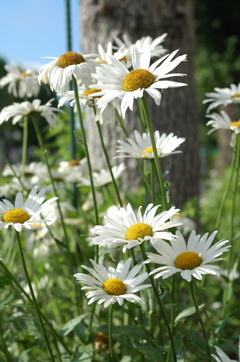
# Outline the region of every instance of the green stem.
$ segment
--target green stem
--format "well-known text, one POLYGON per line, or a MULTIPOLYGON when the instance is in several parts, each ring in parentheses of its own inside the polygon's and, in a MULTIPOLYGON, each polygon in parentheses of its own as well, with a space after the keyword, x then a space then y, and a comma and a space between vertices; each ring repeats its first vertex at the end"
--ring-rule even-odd
POLYGON ((28 117, 26 116, 24 117, 23 132, 23 143, 22 160, 22 173, 24 173, 25 165, 26 167, 27 153, 27 149, 28 133, 28 117))
POLYGON ((18 244, 20 256, 24 271, 27 281, 32 299, 34 307, 35 308, 42 331, 43 335, 44 335, 47 346, 51 359, 51 361, 55 361, 53 354, 48 338, 42 319, 41 313, 38 306, 34 292, 32 286, 25 261, 23 250, 22 246, 19 232, 16 231, 16 236, 18 244))
POLYGON ((238 143, 237 140, 238 138, 236 134, 234 145, 231 166, 230 174, 229 176, 226 188, 223 195, 219 209, 217 219, 215 228, 218 230, 223 210, 224 205, 226 200, 227 195, 229 191, 231 183, 234 173, 235 169, 237 152, 236 153, 237 143, 238 143))
POLYGON ((210 362, 211 362, 211 356, 210 349, 209 347, 207 334, 204 325, 204 323, 201 316, 200 310, 199 310, 195 295, 194 286, 194 281, 192 278, 192 281, 190 283, 190 288, 193 301, 195 307, 199 320, 200 323, 202 328, 203 333, 206 346, 207 353, 209 361, 210 362))
POLYGON ((115 190, 117 197, 119 203, 122 208, 122 205, 123 207, 122 202, 119 192, 117 184, 113 174, 112 169, 109 158, 106 147, 105 146, 102 133, 101 126, 99 121, 96 122, 99 135, 102 148, 105 158, 110 174, 112 179, 115 190))
POLYGON ((109 345, 109 361, 112 362, 114 361, 113 356, 113 347, 112 334, 113 318, 113 304, 110 304, 109 309, 109 316, 108 329, 109 345))
MULTIPOLYGON (((155 283, 154 278, 151 274, 150 276, 151 269, 149 264, 147 262, 146 266, 150 281, 160 310, 160 312, 164 320, 168 333, 171 343, 171 349, 169 352, 170 354, 172 349, 174 362, 177 362, 177 360, 174 342, 172 332, 169 323, 167 319, 161 299, 159 296, 159 292, 158 291, 155 283)), ((143 258, 145 261, 148 260, 143 244, 140 244, 140 248, 142 253, 143 258)), ((161 332, 161 325, 160 327, 160 334, 161 332)))
POLYGON ((151 185, 152 201, 154 205, 156 204, 155 189, 155 184, 154 180, 155 172, 154 173, 155 169, 155 165, 153 160, 150 160, 150 166, 151 164, 150 169, 151 181, 151 185))
MULTIPOLYGON (((3 268, 7 274, 12 280, 16 285, 21 292, 32 304, 33 302, 32 300, 27 293, 10 271, 8 269, 2 261, 0 259, 0 264, 3 268)), ((61 337, 55 330, 52 326, 47 317, 40 311, 42 317, 55 337, 62 345, 70 356, 72 355, 72 353, 66 345, 61 337)))
MULTIPOLYGON (((234 237, 234 222, 235 210, 236 196, 239 179, 239 173, 240 151, 240 135, 236 133, 235 138, 235 143, 233 153, 233 159, 232 170, 231 174, 232 188, 230 184, 228 188, 232 193, 232 203, 230 215, 229 239, 232 246, 228 254, 227 261, 227 267, 228 277, 232 269, 233 257, 235 252, 233 247, 234 237)), ((226 284, 223 295, 223 299, 222 316, 226 316, 227 301, 227 297, 232 286, 233 280, 228 279, 228 281, 226 284)))
POLYGON ((57 205, 63 230, 65 240, 65 244, 68 250, 69 250, 69 246, 67 233, 60 205, 59 199, 55 185, 52 175, 49 163, 48 161, 47 152, 45 148, 41 133, 39 127, 37 120, 33 116, 33 123, 38 140, 44 159, 45 163, 47 167, 48 173, 51 183, 55 197, 58 197, 56 201, 57 201, 57 205))
POLYGON ((161 167, 160 162, 157 151, 152 125, 146 102, 145 97, 142 97, 141 100, 142 107, 144 112, 145 118, 147 125, 148 130, 150 137, 153 150, 154 157, 156 168, 159 184, 161 192, 162 198, 163 209, 166 211, 168 209, 168 205, 166 195, 161 167))
MULTIPOLYGON (((73 75, 72 77, 72 82, 74 91, 76 106, 79 121, 81 133, 83 141, 85 153, 87 161, 89 177, 90 181, 92 195, 94 207, 95 217, 95 222, 97 226, 99 222, 99 221, 97 205, 95 189, 93 180, 91 163, 90 158, 87 142, 84 126, 83 121, 78 94, 78 87, 76 79, 73 75)), ((96 261, 98 264, 98 253, 96 256, 96 261)))
POLYGON ((18 176, 15 171, 10 162, 4 154, 0 148, 0 154, 5 162, 10 168, 14 176, 15 177, 16 177, 24 190, 25 190, 25 187, 21 179, 22 178, 18 176))

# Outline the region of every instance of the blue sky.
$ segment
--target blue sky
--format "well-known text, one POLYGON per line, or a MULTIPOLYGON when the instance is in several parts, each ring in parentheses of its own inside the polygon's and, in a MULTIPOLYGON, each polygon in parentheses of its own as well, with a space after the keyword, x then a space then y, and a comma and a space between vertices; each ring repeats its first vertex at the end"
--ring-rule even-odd
MULTIPOLYGON (((40 57, 48 56, 57 57, 67 51, 65 9, 65 0, 3 0, 0 5, 0 57, 5 59, 7 63, 23 66, 23 68, 32 67, 36 70, 42 65, 50 60, 42 59, 40 57)), ((72 50, 80 53, 79 16, 79 0, 70 0, 71 10, 72 38, 72 50)))

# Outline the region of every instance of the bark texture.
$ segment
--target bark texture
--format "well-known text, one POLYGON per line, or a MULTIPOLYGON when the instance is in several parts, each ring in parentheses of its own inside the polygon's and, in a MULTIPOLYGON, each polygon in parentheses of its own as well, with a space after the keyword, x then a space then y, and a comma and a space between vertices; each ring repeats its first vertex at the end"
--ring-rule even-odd
MULTIPOLYGON (((187 87, 164 90, 161 104, 158 108, 152 100, 148 98, 151 117, 154 129, 168 134, 172 132, 179 137, 185 137, 186 141, 181 146, 182 154, 173 155, 171 168, 167 177, 171 184, 171 200, 175 206, 181 208, 188 199, 197 196, 199 191, 199 151, 198 128, 195 93, 194 70, 194 54, 195 44, 193 0, 81 0, 81 28, 83 53, 96 53, 98 44, 105 45, 116 36, 120 37, 126 32, 134 42, 143 36, 150 36, 154 39, 164 33, 169 33, 163 44, 164 48, 168 49, 168 53, 180 48, 178 55, 187 54, 188 61, 182 63, 176 68, 176 72, 186 73, 188 77, 180 78, 175 77, 172 79, 187 83, 187 87)), ((87 127, 90 150, 93 159, 98 167, 105 163, 98 141, 97 129, 93 122, 89 122, 87 127)), ((104 138, 112 158, 116 156, 116 139, 123 139, 121 131, 113 124, 103 125, 104 138)), ((128 184, 132 188, 140 182, 140 178, 134 167, 134 160, 129 160, 127 165, 130 170, 127 177, 128 184)), ((125 125, 131 135, 134 129, 139 129, 137 119, 134 112, 127 112, 125 125)), ((168 167, 169 157, 161 161, 163 170, 168 167)))

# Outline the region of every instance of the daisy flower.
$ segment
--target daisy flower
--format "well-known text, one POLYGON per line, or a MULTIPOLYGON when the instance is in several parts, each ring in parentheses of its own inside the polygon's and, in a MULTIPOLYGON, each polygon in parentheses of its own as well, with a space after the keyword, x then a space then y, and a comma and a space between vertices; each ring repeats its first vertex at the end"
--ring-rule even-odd
POLYGON ((154 100, 157 105, 159 105, 161 100, 161 93, 158 89, 162 89, 185 86, 187 84, 174 81, 164 80, 168 77, 177 76, 182 76, 185 74, 177 73, 167 74, 171 71, 180 63, 186 59, 186 55, 180 56, 173 60, 174 56, 176 55, 177 51, 163 57, 150 65, 150 49, 143 54, 138 51, 134 46, 133 51, 132 60, 133 70, 129 71, 122 63, 113 57, 109 56, 113 65, 103 63, 98 66, 96 74, 92 74, 100 83, 93 85, 94 88, 102 90, 96 94, 101 97, 97 102, 98 106, 103 111, 109 102, 116 98, 121 98, 121 110, 124 119, 127 108, 133 109, 133 103, 134 99, 143 97, 144 91, 148 93, 154 100))
POLYGON ((205 124, 208 126, 212 126, 212 129, 207 133, 209 134, 218 129, 227 129, 232 131, 237 134, 240 133, 240 120, 238 121, 233 122, 225 111, 221 111, 221 115, 217 113, 213 113, 210 115, 205 116, 211 119, 205 124))
POLYGON ((150 242, 159 254, 147 253, 149 258, 148 262, 165 265, 154 270, 149 274, 156 274, 155 278, 161 277, 164 279, 169 277, 176 273, 181 273, 182 278, 187 280, 190 283, 192 276, 200 280, 202 279, 202 274, 221 275, 218 271, 219 267, 211 264, 212 263, 223 259, 217 257, 229 249, 230 245, 224 246, 229 240, 222 240, 211 246, 212 243, 218 231, 213 232, 209 237, 209 233, 205 233, 202 237, 196 234, 195 230, 193 230, 190 235, 187 242, 185 240, 182 234, 178 231, 176 231, 177 240, 170 240, 170 245, 162 240, 161 241, 154 239, 150 242))
POLYGON ((221 105, 227 106, 229 104, 240 103, 240 82, 238 85, 232 84, 231 83, 230 88, 217 88, 219 87, 214 88, 214 92, 206 93, 205 95, 210 98, 203 101, 204 105, 206 103, 210 103, 209 107, 207 109, 207 113, 208 113, 213 109, 221 105))
POLYGON ((122 206, 117 213, 110 216, 105 216, 105 220, 106 224, 104 226, 98 225, 91 229, 92 234, 96 235, 93 240, 96 244, 104 246, 112 242, 112 247, 119 246, 123 246, 123 252, 137 245, 139 245, 145 241, 149 241, 153 238, 162 238, 168 240, 170 240, 175 237, 171 232, 166 231, 166 229, 179 225, 180 223, 176 221, 168 221, 178 210, 173 207, 169 210, 156 215, 157 210, 160 205, 156 206, 149 204, 142 216, 141 208, 140 206, 137 213, 136 216, 130 204, 128 204, 126 209, 122 206))
POLYGON ((168 33, 164 33, 164 34, 160 36, 153 40, 150 36, 143 37, 139 39, 134 43, 132 43, 132 42, 127 34, 123 34, 123 41, 117 37, 114 39, 116 43, 120 48, 121 49, 126 48, 127 51, 131 54, 134 46, 137 48, 140 53, 144 53, 149 47, 150 49, 151 57, 158 56, 160 56, 166 53, 166 51, 161 44, 165 39, 168 33))
POLYGON ((51 104, 54 99, 52 99, 45 104, 46 105, 41 105, 41 100, 36 99, 31 102, 14 103, 13 105, 9 106, 3 108, 0 114, 0 124, 8 120, 13 117, 12 123, 15 124, 21 120, 25 116, 29 116, 37 114, 43 117, 50 125, 50 126, 54 127, 58 118, 54 112, 59 112, 64 113, 57 108, 51 106, 51 104))
MULTIPOLYGON (((112 182, 112 178, 109 170, 102 169, 98 172, 94 172, 92 173, 93 181, 95 187, 101 187, 106 185, 112 182)), ((114 178, 114 179, 118 179, 122 174, 122 173, 126 168, 125 164, 123 163, 120 164, 112 167, 112 171, 114 178)), ((82 177, 78 186, 91 186, 90 179, 82 177)))
MULTIPOLYGON (((136 129, 134 132, 135 140, 127 138, 128 143, 124 142, 125 141, 118 140, 119 145, 117 152, 124 152, 130 155, 122 155, 117 157, 128 157, 152 159, 154 157, 151 140, 149 134, 145 133, 141 135, 136 129)), ((185 141, 185 138, 178 138, 172 134, 167 135, 164 133, 160 135, 159 131, 155 131, 154 135, 158 156, 160 158, 166 157, 166 156, 177 153, 181 153, 181 151, 174 151, 179 145, 185 141)))
POLYGON ((41 219, 40 214, 50 206, 58 197, 54 197, 43 203, 45 199, 45 190, 42 188, 38 194, 37 191, 38 187, 36 185, 31 191, 26 201, 23 203, 23 196, 21 192, 18 193, 15 199, 15 203, 13 204, 9 201, 5 199, 0 202, 0 230, 5 229, 9 227, 13 227, 16 231, 20 232, 23 227, 27 229, 31 229, 31 225, 35 223, 44 223, 50 221, 47 219, 41 219))
MULTIPOLYGON (((95 107, 95 121, 99 121, 100 124, 107 123, 114 121, 116 117, 115 113, 116 109, 118 113, 121 117, 120 103, 118 99, 114 99, 113 101, 108 103, 102 114, 96 103, 99 97, 96 92, 100 92, 100 89, 90 88, 83 85, 78 92, 78 96, 80 104, 83 109, 86 109, 86 106, 95 107), (96 95, 92 96, 93 92, 96 95)), ((76 107, 76 103, 74 91, 67 91, 65 95, 59 101, 58 107, 62 107, 68 102, 70 102, 70 106, 74 106, 74 112, 77 111, 76 107)))
POLYGON ((88 54, 82 55, 75 52, 69 51, 58 57, 48 57, 54 59, 53 61, 40 67, 38 79, 39 83, 49 83, 51 89, 61 93, 61 96, 65 94, 68 88, 68 85, 74 75, 79 85, 85 83, 89 84, 91 79, 91 71, 95 70, 93 66, 89 60, 97 56, 97 54, 88 54))
POLYGON ((61 161, 57 170, 58 174, 63 174, 64 178, 65 181, 74 182, 76 182, 80 180, 83 175, 86 175, 88 171, 86 158, 84 158, 80 160, 75 159, 68 161, 61 161))
POLYGON ((12 93, 16 98, 32 97, 32 96, 37 97, 40 89, 37 79, 37 75, 32 69, 28 68, 25 72, 21 72, 17 67, 6 64, 4 68, 8 71, 7 75, 0 79, 0 86, 1 88, 8 84, 8 93, 12 93))
POLYGON ((215 346, 218 356, 212 354, 212 355, 217 362, 238 362, 235 360, 233 360, 228 357, 219 347, 215 346))
POLYGON ((124 300, 141 304, 145 302, 134 293, 152 286, 150 284, 138 285, 148 278, 148 273, 144 273, 137 275, 142 268, 142 264, 135 265, 130 271, 131 259, 128 259, 126 262, 122 261, 119 262, 116 268, 110 267, 106 269, 103 264, 96 264, 92 259, 91 261, 93 268, 82 266, 85 269, 91 273, 95 278, 82 273, 75 274, 74 276, 78 281, 88 285, 81 288, 83 290, 88 289, 86 296, 89 300, 88 305, 98 300, 98 304, 104 303, 104 307, 107 308, 110 304, 119 303, 119 305, 123 305, 124 300))

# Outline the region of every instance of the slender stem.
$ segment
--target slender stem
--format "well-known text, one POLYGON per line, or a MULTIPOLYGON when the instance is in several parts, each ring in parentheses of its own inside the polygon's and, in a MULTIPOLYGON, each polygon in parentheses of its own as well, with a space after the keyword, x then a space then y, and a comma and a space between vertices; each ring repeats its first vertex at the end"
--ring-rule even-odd
MULTIPOLYGON (((3 268, 7 274, 12 280, 16 285, 21 292, 32 304, 33 302, 32 300, 27 293, 10 271, 8 269, 2 261, 0 259, 0 264, 3 268)), ((45 322, 51 330, 54 335, 62 345, 68 353, 70 355, 72 355, 72 353, 68 347, 67 347, 62 338, 55 330, 52 326, 47 317, 40 311, 41 315, 45 322)))
POLYGON ((206 346, 209 362, 211 362, 211 356, 210 349, 209 347, 207 334, 205 328, 204 323, 201 316, 200 310, 199 310, 195 295, 194 286, 194 281, 193 279, 190 283, 190 288, 193 301, 196 311, 198 315, 199 321, 201 325, 203 333, 206 346))
POLYGON ((24 271, 27 281, 32 299, 38 318, 43 334, 44 335, 48 350, 52 361, 55 361, 53 354, 48 338, 47 333, 44 326, 42 319, 41 313, 38 306, 34 292, 32 286, 25 261, 23 250, 22 246, 19 232, 16 231, 16 236, 18 244, 20 256, 24 271))
POLYGON ((168 205, 166 195, 161 167, 160 162, 157 151, 154 135, 152 125, 149 114, 146 102, 145 97, 141 97, 141 102, 145 117, 147 125, 148 130, 150 137, 153 150, 154 157, 156 168, 158 179, 162 197, 163 209, 166 210, 168 209, 168 205))
MULTIPOLYGON (((55 185, 52 175, 46 151, 42 137, 37 120, 33 116, 33 123, 38 140, 40 148, 41 148, 45 163, 47 167, 48 173, 51 183, 53 190, 55 196, 58 197, 57 191, 55 185)), ((67 234, 66 227, 64 221, 63 216, 60 205, 59 198, 57 198, 57 205, 63 230, 65 241, 66 248, 69 249, 68 237, 67 234)))
POLYGON ((0 343, 0 348, 5 356, 7 361, 8 362, 12 362, 13 360, 13 359, 7 348, 6 342, 5 341, 3 337, 3 332, 1 326, 0 327, 0 338, 2 343, 0 343))
POLYGON ((155 165, 153 160, 151 160, 150 163, 151 164, 150 169, 151 181, 151 185, 152 201, 154 205, 156 204, 155 189, 155 185, 154 178, 155 174, 154 170, 155 172, 155 167, 154 167, 155 165))
POLYGON ((27 155, 27 149, 28 133, 28 117, 26 116, 24 117, 23 132, 23 143, 22 160, 22 172, 23 174, 26 165, 27 155))
MULTIPOLYGON (((75 98, 76 105, 77 111, 80 127, 81 132, 87 161, 89 176, 93 201, 94 206, 95 218, 96 225, 98 225, 99 221, 97 205, 95 189, 93 180, 91 163, 90 158, 87 142, 84 126, 81 110, 80 105, 78 94, 78 87, 77 82, 74 76, 72 76, 72 80, 75 98)), ((98 256, 97 258, 97 263, 98 261, 98 256)))
POLYGON ((5 162, 10 168, 14 176, 15 177, 16 177, 24 190, 25 190, 25 187, 21 179, 21 177, 19 177, 12 166, 12 165, 5 155, 4 154, 0 148, 0 154, 5 162))
POLYGON ((113 304, 110 304, 109 309, 109 316, 108 329, 109 345, 109 361, 112 362, 114 361, 113 356, 113 348, 112 333, 113 317, 113 304))
POLYGON ((236 153, 237 143, 237 139, 236 134, 235 139, 233 151, 233 155, 232 158, 230 174, 228 180, 227 185, 222 198, 218 213, 216 224, 215 228, 218 229, 223 210, 224 205, 226 200, 227 195, 229 191, 235 168, 237 152, 236 153))
POLYGON ((118 200, 119 203, 122 208, 122 205, 123 207, 122 202, 119 192, 117 184, 113 174, 112 169, 109 158, 106 147, 105 146, 102 133, 101 126, 99 121, 96 122, 99 135, 103 152, 105 157, 106 162, 111 176, 115 190, 118 200))
MULTIPOLYGON (((159 296, 159 292, 158 291, 155 283, 154 278, 151 274, 150 276, 151 269, 149 264, 145 264, 148 272, 150 281, 159 307, 160 311, 165 323, 171 343, 171 350, 172 348, 174 362, 177 362, 177 360, 174 342, 172 332, 168 321, 164 310, 164 307, 161 300, 159 296)), ((140 248, 142 253, 143 258, 145 261, 148 260, 143 244, 140 244, 140 248)), ((161 332, 161 325, 160 327, 160 334, 161 332)))

